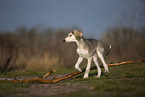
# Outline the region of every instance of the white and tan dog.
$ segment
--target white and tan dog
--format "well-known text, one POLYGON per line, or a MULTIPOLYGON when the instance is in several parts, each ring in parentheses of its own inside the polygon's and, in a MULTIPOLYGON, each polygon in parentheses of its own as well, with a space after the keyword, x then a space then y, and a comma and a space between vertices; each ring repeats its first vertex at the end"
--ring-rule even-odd
MULTIPOLYGON (((88 61, 87 67, 83 78, 88 78, 89 73, 91 65, 92 60, 92 58, 98 70, 98 72, 97 76, 94 77, 99 78, 100 78, 101 74, 101 69, 98 63, 98 56, 102 62, 105 69, 105 73, 109 73, 108 68, 108 66, 105 61, 103 55, 104 49, 99 41, 94 39, 86 39, 82 36, 82 32, 78 30, 74 30, 73 32, 69 33, 67 37, 62 41, 67 42, 76 42, 78 47, 77 50, 78 55, 79 53, 79 57, 77 63, 76 62, 75 67, 78 71, 82 72, 82 70, 79 66, 79 65, 83 60, 83 58, 87 59, 88 61)), ((109 50, 110 52, 111 46, 110 44, 109 50)), ((108 51, 107 55, 109 53, 108 51)))

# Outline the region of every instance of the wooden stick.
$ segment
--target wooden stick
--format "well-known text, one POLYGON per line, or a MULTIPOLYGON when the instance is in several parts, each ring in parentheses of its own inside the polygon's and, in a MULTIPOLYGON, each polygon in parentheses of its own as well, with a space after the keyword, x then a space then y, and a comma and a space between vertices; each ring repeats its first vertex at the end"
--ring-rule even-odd
POLYGON ((137 58, 136 60, 132 60, 126 61, 115 63, 110 64, 107 66, 116 66, 124 64, 135 63, 145 62, 145 59, 140 59, 138 60, 137 58))
MULTIPOLYGON (((14 79, 16 80, 11 79, 13 80, 8 80, 10 82, 18 82, 16 83, 23 82, 33 82, 48 83, 55 83, 65 79, 67 79, 74 76, 82 73, 86 71, 84 70, 87 68, 82 69, 82 72, 80 72, 76 71, 78 72, 74 72, 66 76, 59 78, 51 80, 47 80, 40 78, 34 78, 30 79, 18 80, 14 79)), ((109 67, 117 66, 125 64, 134 63, 145 62, 145 59, 140 59, 142 60, 133 60, 120 62, 116 63, 108 64, 109 67)), ((50 71, 50 72, 44 75, 43 78, 47 78, 45 77, 52 73, 56 71, 50 71)), ((96 66, 93 66, 90 68, 91 70, 96 69, 96 66)), ((3 78, 5 79, 3 80, 0 79, 0 81, 5 81, 8 79, 3 78)), ((103 68, 103 65, 99 66, 102 68, 103 68)))
POLYGON ((44 78, 45 78, 49 75, 57 71, 53 70, 51 71, 46 74, 41 77, 44 78))

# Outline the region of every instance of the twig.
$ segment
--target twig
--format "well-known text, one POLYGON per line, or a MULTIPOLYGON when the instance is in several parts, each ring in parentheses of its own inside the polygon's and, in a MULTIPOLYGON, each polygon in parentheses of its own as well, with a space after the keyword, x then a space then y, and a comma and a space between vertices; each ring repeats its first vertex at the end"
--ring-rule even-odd
POLYGON ((41 77, 44 78, 45 78, 52 73, 56 72, 57 71, 53 70, 51 71, 46 74, 41 77))

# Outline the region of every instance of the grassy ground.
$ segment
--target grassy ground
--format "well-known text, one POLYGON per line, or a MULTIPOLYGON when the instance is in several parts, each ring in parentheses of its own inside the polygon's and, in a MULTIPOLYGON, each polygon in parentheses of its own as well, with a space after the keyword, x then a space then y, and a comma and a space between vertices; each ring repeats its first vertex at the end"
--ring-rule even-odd
MULTIPOLYGON (((69 79, 69 80, 62 81, 54 84, 31 83, 16 83, 4 82, 0 82, 0 96, 3 97, 9 96, 12 97, 31 97, 41 97, 39 96, 46 97, 52 97, 50 96, 56 97, 60 96, 63 97, 67 97, 65 96, 72 97, 77 97, 75 96, 84 97, 125 97, 123 96, 132 97, 145 97, 145 63, 138 63, 136 64, 128 64, 120 66, 112 67, 109 68, 110 72, 111 73, 107 76, 101 75, 103 76, 99 79, 95 79, 94 77, 96 74, 96 70, 91 71, 90 76, 88 79, 82 79, 83 75, 79 75, 69 79)), ((42 72, 29 72, 23 71, 21 72, 20 72, 0 73, 0 78, 7 77, 11 78, 14 77, 19 76, 22 78, 29 78, 38 76, 42 75, 46 73, 46 71, 42 72)), ((56 76, 60 75, 62 76, 68 73, 75 71, 75 69, 66 69, 62 70, 56 70, 59 72, 56 72, 56 76)), ((50 76, 51 77, 55 76, 55 74, 50 76)))

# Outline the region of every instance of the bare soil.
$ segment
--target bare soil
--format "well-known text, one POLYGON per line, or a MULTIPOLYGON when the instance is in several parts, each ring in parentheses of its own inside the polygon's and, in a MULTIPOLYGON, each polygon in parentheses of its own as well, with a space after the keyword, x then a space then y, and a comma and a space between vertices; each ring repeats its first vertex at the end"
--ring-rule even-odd
MULTIPOLYGON (((78 81, 72 82, 74 81, 70 81, 64 80, 66 81, 61 81, 57 83, 49 84, 43 84, 39 83, 32 85, 30 85, 30 86, 26 88, 27 87, 20 87, 16 89, 19 91, 19 92, 13 95, 9 95, 9 97, 47 97, 45 96, 49 97, 50 96, 57 97, 59 96, 64 97, 68 96, 68 94, 82 90, 91 90, 92 88, 92 87, 88 85, 88 81, 78 81)), ((61 77, 66 75, 58 74, 57 75, 50 76, 46 79, 51 79, 55 77, 56 76, 56 78, 61 77)))
POLYGON ((55 97, 53 96, 58 96, 58 95, 62 97, 64 96, 68 96, 66 95, 72 92, 74 92, 80 89, 90 89, 90 87, 86 84, 78 82, 75 83, 69 82, 66 83, 61 83, 49 84, 45 84, 31 85, 30 87, 26 88, 17 88, 20 90, 24 91, 24 93, 19 93, 15 95, 12 96, 15 97, 19 97, 17 96, 26 97, 30 97, 34 96, 36 97, 40 96, 38 97, 42 96, 41 97, 47 96, 51 96, 55 97))

